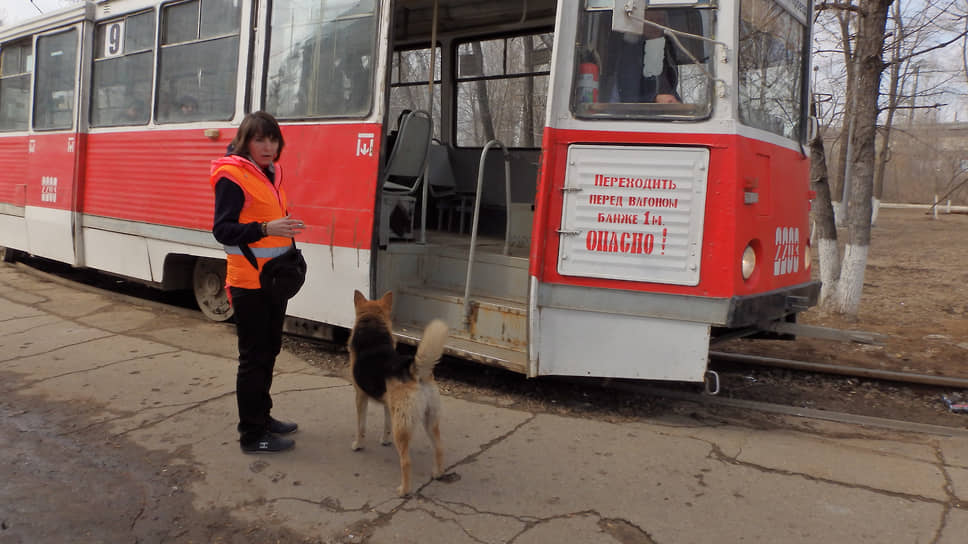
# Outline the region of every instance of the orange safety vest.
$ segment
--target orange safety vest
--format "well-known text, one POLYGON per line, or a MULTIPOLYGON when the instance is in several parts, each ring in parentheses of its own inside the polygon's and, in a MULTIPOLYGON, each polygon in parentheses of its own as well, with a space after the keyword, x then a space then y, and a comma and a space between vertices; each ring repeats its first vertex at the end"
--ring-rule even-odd
MULTIPOLYGON (((275 167, 275 186, 255 163, 236 155, 231 155, 213 161, 210 180, 213 190, 220 179, 227 178, 243 189, 245 200, 239 219, 240 224, 255 222, 267 222, 287 216, 287 198, 282 186, 282 172, 277 163, 275 167)), ((286 252, 292 244, 292 238, 275 236, 267 236, 249 245, 258 263, 258 269, 254 268, 244 255, 239 246, 224 246, 227 255, 226 286, 253 289, 260 288, 259 274, 265 262, 286 252)))

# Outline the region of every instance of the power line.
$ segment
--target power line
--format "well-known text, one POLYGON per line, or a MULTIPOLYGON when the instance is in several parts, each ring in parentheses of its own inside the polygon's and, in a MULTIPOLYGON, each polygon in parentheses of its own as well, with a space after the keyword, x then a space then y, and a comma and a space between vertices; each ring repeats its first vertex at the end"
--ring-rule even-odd
POLYGON ((44 13, 42 9, 36 4, 35 0, 29 0, 30 4, 34 6, 38 11, 38 12, 42 14, 44 13))

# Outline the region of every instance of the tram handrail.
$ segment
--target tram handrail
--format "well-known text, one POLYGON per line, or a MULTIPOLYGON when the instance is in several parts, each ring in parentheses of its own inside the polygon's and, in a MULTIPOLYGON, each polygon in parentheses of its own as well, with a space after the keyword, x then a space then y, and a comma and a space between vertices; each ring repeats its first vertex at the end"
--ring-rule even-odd
POLYGON ((486 143, 482 150, 479 163, 478 174, 474 204, 474 213, 471 228, 471 236, 465 283, 465 289, 463 299, 463 318, 465 326, 469 328, 470 318, 470 306, 469 302, 474 258, 475 256, 484 171, 487 153, 493 146, 499 146, 503 154, 505 165, 505 191, 506 217, 505 240, 503 250, 504 255, 509 255, 510 215, 511 211, 510 188, 510 155, 505 145, 497 139, 492 139, 486 143))

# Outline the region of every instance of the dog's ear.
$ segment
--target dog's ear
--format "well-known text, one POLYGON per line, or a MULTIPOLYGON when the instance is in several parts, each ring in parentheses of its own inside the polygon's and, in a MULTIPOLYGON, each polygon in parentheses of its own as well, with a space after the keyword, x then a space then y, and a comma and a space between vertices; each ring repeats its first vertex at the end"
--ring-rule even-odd
POLYGON ((367 301, 366 297, 358 290, 354 290, 354 306, 359 307, 363 303, 367 301))
POLYGON ((392 291, 387 291, 379 301, 381 306, 389 313, 392 309, 392 302, 393 296, 392 291))

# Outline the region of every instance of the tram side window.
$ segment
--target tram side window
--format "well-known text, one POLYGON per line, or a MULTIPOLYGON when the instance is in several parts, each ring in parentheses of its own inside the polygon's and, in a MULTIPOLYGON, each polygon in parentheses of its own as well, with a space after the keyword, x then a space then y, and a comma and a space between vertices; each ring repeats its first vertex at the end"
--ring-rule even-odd
POLYGON ((29 39, 0 46, 0 131, 27 131, 28 125, 30 98, 30 74, 33 62, 31 41, 29 39))
POLYGON ((496 138, 509 147, 540 148, 546 110, 553 37, 552 32, 514 37, 462 43, 458 45, 457 130, 457 145, 464 147, 479 147, 496 138))
MULTIPOLYGON (((394 52, 392 59, 389 118, 394 124, 404 110, 412 111, 417 110, 431 111, 427 88, 431 59, 431 51, 429 48, 401 51, 394 52)), ((441 65, 440 48, 435 49, 436 56, 433 95, 433 133, 434 138, 440 138, 441 101, 440 84, 441 65)), ((393 125, 391 129, 400 128, 393 125)))
POLYGON ((164 6, 162 12, 156 118, 159 123, 224 120, 230 120, 234 114, 237 82, 241 4, 238 0, 192 0, 164 6))
POLYGON ((74 113, 77 46, 77 33, 74 29, 65 32, 39 37, 37 43, 36 87, 34 97, 34 106, 33 125, 36 130, 70 129, 73 125, 74 113))
POLYGON ((280 118, 325 117, 365 117, 371 109, 373 92, 373 69, 376 44, 376 2, 372 0, 337 0, 333 1, 311 0, 275 0, 272 5, 266 87, 266 110, 280 118))
POLYGON ((764 0, 742 0, 740 10, 741 24, 738 58, 739 80, 739 119, 745 124, 792 139, 800 141, 803 111, 803 69, 806 35, 806 27, 776 2, 764 0))
POLYGON ((95 59, 93 69, 93 79, 91 121, 92 126, 143 125, 149 121, 153 57, 155 38, 154 11, 148 11, 107 22, 97 26, 95 33, 95 59))

